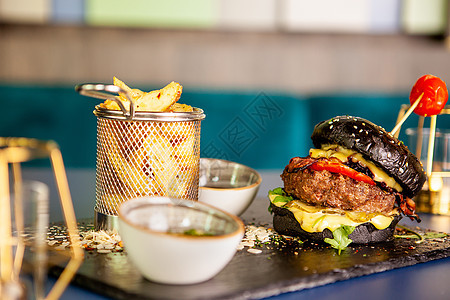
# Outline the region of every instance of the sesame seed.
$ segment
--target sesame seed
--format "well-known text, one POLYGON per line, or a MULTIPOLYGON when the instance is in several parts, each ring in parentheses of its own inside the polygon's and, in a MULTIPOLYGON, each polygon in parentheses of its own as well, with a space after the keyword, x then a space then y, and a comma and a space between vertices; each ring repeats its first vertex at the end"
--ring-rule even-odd
POLYGON ((262 253, 262 250, 253 248, 250 248, 246 251, 253 254, 258 254, 262 253))

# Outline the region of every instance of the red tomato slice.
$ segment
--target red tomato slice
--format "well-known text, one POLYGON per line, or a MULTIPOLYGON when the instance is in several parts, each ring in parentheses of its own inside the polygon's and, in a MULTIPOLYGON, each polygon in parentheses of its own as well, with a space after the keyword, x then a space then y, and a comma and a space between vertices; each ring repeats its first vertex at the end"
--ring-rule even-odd
POLYGON ((337 162, 333 162, 320 160, 310 166, 309 168, 317 171, 328 170, 329 172, 342 174, 358 181, 359 181, 370 184, 371 185, 375 185, 375 183, 370 177, 351 168, 341 163, 337 162))
POLYGON ((435 76, 431 75, 424 75, 417 80, 412 89, 410 95, 410 100, 411 106, 415 102, 422 93, 424 94, 421 100, 418 105, 415 109, 414 112, 419 115, 424 116, 436 115, 439 114, 446 104, 448 99, 448 91, 445 82, 439 78, 435 76))

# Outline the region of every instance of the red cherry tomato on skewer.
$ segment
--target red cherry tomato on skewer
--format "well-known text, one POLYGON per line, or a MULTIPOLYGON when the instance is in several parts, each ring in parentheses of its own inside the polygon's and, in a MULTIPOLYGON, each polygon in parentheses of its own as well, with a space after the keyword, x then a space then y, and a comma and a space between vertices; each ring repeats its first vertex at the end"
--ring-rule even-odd
POLYGON ((417 80, 412 89, 410 95, 410 103, 412 106, 423 92, 423 96, 418 105, 415 109, 414 112, 419 115, 423 116, 438 115, 447 103, 448 97, 448 91, 445 82, 439 78, 435 76, 431 75, 424 75, 417 80))

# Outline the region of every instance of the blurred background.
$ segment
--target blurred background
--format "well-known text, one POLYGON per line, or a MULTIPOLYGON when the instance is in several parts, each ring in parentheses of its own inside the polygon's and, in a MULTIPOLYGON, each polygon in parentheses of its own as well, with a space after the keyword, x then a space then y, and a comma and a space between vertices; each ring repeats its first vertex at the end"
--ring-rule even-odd
MULTIPOLYGON (((54 140, 59 143, 67 165, 74 168, 95 168, 96 120, 91 111, 99 101, 80 96, 73 90, 76 84, 88 82, 110 83, 115 75, 130 86, 147 90, 163 87, 172 80, 179 82, 185 87, 180 102, 203 108, 207 116, 202 125, 202 156, 225 158, 263 169, 282 168, 291 156, 306 154, 311 145, 308 139, 315 123, 340 114, 352 114, 367 118, 389 130, 393 128, 401 104, 409 103, 409 92, 416 79, 425 74, 432 74, 450 81, 449 10, 448 0, 316 0, 165 0, 0 0, 0 104, 3 112, 0 124, 0 136, 23 136, 54 140)), ((437 126, 450 127, 441 117, 437 126)), ((404 126, 415 127, 414 119, 404 126)), ((408 139, 402 131, 401 138, 408 139)))
MULTIPOLYGON (((91 213, 92 202, 84 199, 94 199, 96 151, 96 118, 91 112, 100 101, 78 95, 74 89, 76 84, 90 82, 111 83, 115 75, 130 86, 148 91, 161 88, 171 81, 180 82, 184 87, 180 102, 203 108, 207 117, 202 123, 201 156, 221 158, 243 163, 254 168, 281 171, 292 156, 306 156, 311 145, 309 136, 317 122, 339 115, 357 115, 368 119, 390 130, 394 127, 400 106, 409 103, 409 91, 417 79, 424 74, 433 74, 448 82, 450 78, 449 0, 164 0, 0 0, 0 136, 23 136, 55 141, 60 145, 66 167, 72 170, 68 175, 74 197, 86 203, 76 208, 81 216, 91 213)), ((438 117, 438 128, 450 128, 450 116, 438 117)), ((417 115, 408 119, 404 128, 417 126, 417 115)), ((40 169, 31 169, 29 177, 43 177, 40 169)), ((408 142, 403 128, 399 138, 408 142)))
POLYGON ((10 83, 71 84, 88 81, 110 82, 113 74, 134 85, 162 85, 174 79, 189 87, 221 89, 260 89, 307 94, 326 91, 403 92, 422 74, 429 73, 448 79, 450 58, 446 41, 448 21, 448 0, 319 0, 315 1, 299 0, 127 0, 1 0, 0 5, 0 81, 10 83))

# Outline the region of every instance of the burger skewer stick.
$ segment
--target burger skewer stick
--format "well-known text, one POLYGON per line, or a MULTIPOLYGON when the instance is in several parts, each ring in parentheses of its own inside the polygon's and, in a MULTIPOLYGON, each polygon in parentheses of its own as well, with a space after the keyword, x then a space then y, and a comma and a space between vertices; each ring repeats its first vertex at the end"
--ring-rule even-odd
POLYGON ((419 119, 417 129, 417 133, 416 150, 416 156, 420 159, 422 156, 423 136, 423 129, 425 116, 419 116, 419 119))
POLYGON ((429 178, 432 174, 432 169, 433 159, 435 140, 437 115, 432 115, 430 121, 430 132, 428 144, 427 164, 427 174, 429 178))
POLYGON ((391 136, 392 134, 394 136, 401 127, 402 125, 415 109, 417 107, 421 100, 424 94, 425 93, 422 93, 411 106, 403 116, 398 122, 394 128, 391 132, 391 136))
MULTIPOLYGON (((428 176, 431 176, 434 150, 435 139, 436 129, 436 125, 437 115, 432 115, 430 118, 430 134, 428 143, 427 162, 427 172, 428 176)), ((403 116, 398 122, 394 128, 391 132, 391 135, 395 135, 402 125, 417 106, 423 96, 423 92, 419 97, 403 116)), ((422 143, 421 144, 422 136, 418 137, 416 152, 416 156, 420 157, 421 153, 422 143)), ((423 117, 420 118, 423 120, 423 117)))

